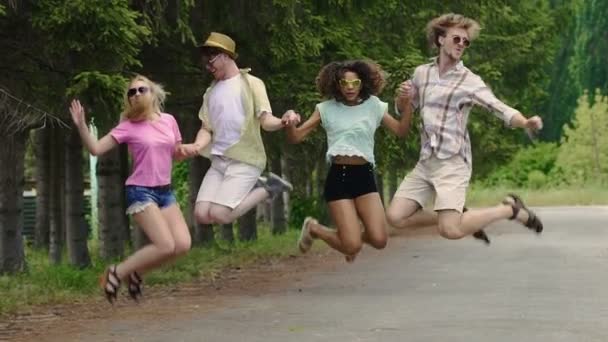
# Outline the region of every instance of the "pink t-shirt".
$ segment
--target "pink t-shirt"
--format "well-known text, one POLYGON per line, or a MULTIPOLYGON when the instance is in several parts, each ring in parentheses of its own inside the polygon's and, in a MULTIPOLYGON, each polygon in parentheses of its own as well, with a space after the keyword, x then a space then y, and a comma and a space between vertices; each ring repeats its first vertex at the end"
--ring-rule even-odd
POLYGON ((176 145, 182 142, 182 138, 178 126, 173 116, 162 112, 160 119, 153 121, 134 121, 124 120, 111 130, 110 134, 119 144, 126 143, 132 156, 133 163, 132 172, 126 182, 126 185, 152 186, 159 186, 171 184, 171 173, 174 150, 176 145))

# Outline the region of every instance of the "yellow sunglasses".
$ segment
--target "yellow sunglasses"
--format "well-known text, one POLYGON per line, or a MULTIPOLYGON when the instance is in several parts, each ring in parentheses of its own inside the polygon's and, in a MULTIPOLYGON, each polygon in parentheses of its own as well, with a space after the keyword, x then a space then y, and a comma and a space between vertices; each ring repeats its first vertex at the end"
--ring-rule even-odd
POLYGON ((339 84, 342 87, 347 88, 345 87, 350 87, 357 88, 361 86, 361 80, 359 79, 348 80, 346 79, 340 79, 339 84))

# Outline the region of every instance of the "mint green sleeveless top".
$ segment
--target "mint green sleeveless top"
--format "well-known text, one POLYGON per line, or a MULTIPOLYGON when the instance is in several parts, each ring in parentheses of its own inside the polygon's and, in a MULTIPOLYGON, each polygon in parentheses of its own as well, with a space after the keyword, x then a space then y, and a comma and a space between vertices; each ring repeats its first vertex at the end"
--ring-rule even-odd
POLYGON ((375 132, 382 121, 383 115, 387 112, 388 104, 382 101, 376 96, 372 96, 365 101, 355 106, 349 106, 337 101, 334 99, 317 104, 317 108, 321 117, 321 123, 326 132, 327 136, 328 149, 326 155, 327 162, 331 162, 332 157, 340 155, 345 156, 357 156, 362 157, 374 166, 375 164, 374 151, 374 138, 375 132))

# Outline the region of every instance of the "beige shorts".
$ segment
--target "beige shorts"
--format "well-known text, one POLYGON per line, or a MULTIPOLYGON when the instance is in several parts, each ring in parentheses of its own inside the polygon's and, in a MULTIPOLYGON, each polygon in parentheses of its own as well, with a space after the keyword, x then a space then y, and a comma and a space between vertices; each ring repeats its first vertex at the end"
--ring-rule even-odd
POLYGON ((233 209, 241 203, 254 187, 263 170, 249 164, 245 163, 221 156, 211 156, 211 166, 207 172, 203 180, 197 196, 196 202, 209 202, 225 206, 233 209))
POLYGON ((457 155, 446 159, 439 159, 433 155, 433 156, 425 160, 419 161, 413 170, 406 176, 395 194, 395 197, 407 198, 415 201, 423 207, 430 203, 434 197, 434 210, 454 210, 462 212, 466 199, 466 193, 469 183, 471 175, 471 168, 465 161, 462 156, 457 155))

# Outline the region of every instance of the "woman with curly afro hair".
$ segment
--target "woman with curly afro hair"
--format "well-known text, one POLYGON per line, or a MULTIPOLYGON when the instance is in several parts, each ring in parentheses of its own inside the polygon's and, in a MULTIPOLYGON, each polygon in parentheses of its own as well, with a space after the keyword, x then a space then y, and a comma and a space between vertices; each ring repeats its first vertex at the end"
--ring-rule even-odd
POLYGON ((314 112, 300 127, 287 127, 288 142, 297 144, 303 140, 320 125, 326 130, 328 146, 326 158, 330 165, 325 184, 324 197, 328 204, 330 216, 338 229, 334 230, 322 225, 314 218, 308 217, 304 220, 298 246, 302 253, 307 253, 315 239, 321 239, 333 248, 344 254, 348 262, 352 262, 362 247, 363 241, 378 249, 385 248, 387 241, 387 234, 385 214, 375 181, 374 137, 376 129, 382 124, 397 136, 402 137, 408 133, 411 120, 411 105, 406 105, 410 98, 404 96, 399 98, 399 108, 407 108, 399 121, 388 114, 388 105, 377 97, 385 85, 384 75, 379 65, 371 61, 355 60, 342 62, 332 62, 322 68, 316 80, 317 89, 326 100, 316 105, 314 112))

